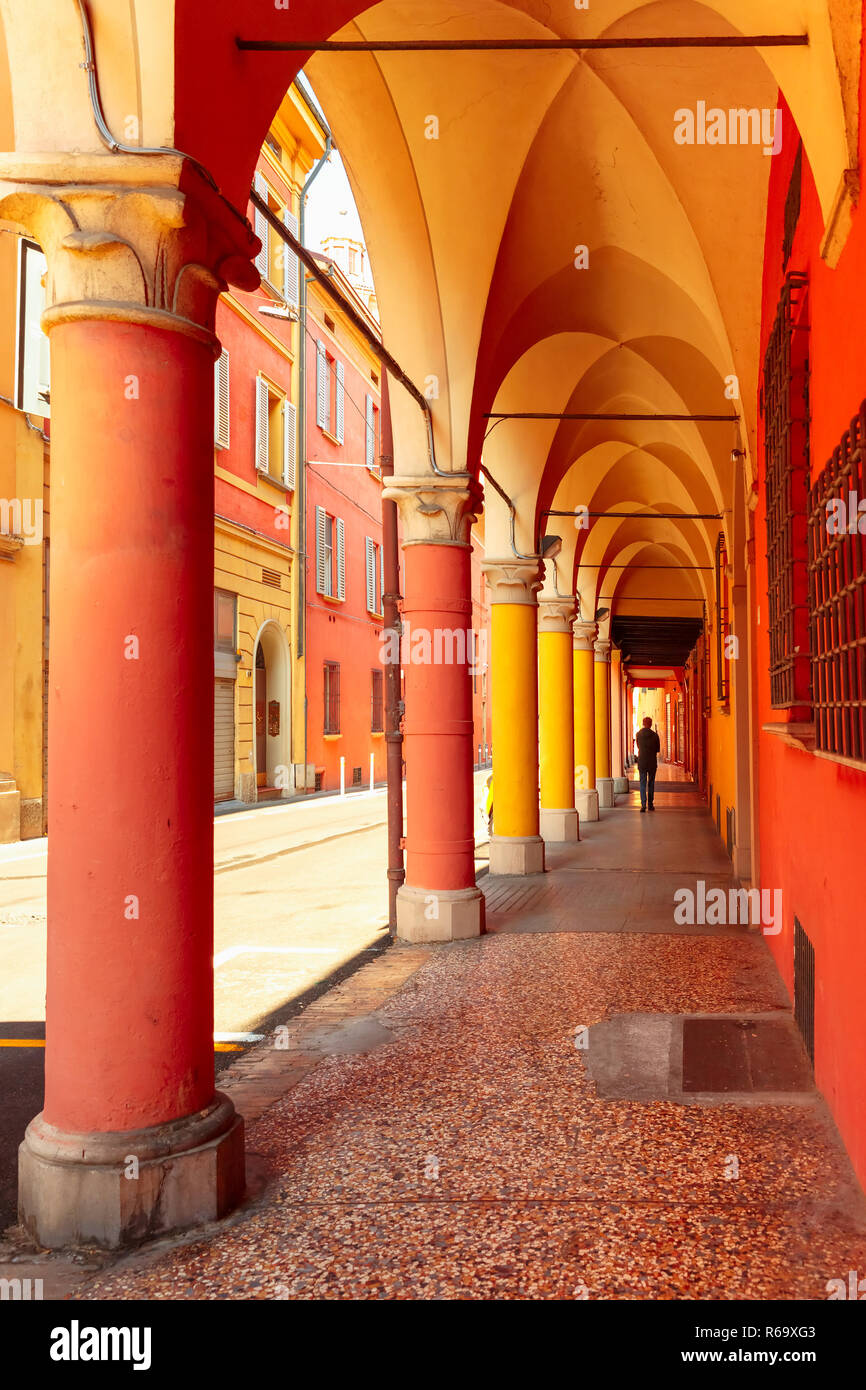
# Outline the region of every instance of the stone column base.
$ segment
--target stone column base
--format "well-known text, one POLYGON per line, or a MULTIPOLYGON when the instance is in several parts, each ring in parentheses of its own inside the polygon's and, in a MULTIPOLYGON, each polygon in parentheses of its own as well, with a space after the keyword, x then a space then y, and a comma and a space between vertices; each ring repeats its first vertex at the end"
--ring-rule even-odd
POLYGON ((480 889, 476 887, 457 890, 436 890, 404 885, 397 892, 397 937, 410 943, 451 941, 476 937, 484 933, 485 901, 480 889))
POLYGON ((596 787, 598 794, 600 808, 611 808, 615 806, 614 782, 612 778, 598 778, 596 783, 596 787))
POLYGON ((574 842, 579 840, 579 829, 578 814, 575 809, 553 809, 541 808, 540 813, 540 832, 544 841, 553 843, 574 842))
POLYGON ((629 790, 629 783, 627 778, 623 776, 614 778, 614 794, 626 794, 629 790))
POLYGON ((0 843, 11 843, 19 841, 21 821, 20 794, 16 781, 6 774, 0 773, 0 843))
POLYGON ((599 818, 599 795, 595 788, 588 789, 575 789, 575 803, 579 819, 588 822, 597 822, 599 818))
POLYGON ((494 834, 490 839, 490 874, 498 876, 522 876, 545 872, 544 853, 544 841, 540 836, 520 837, 498 836, 494 834))
POLYGON ((28 1126, 19 1150, 19 1222, 41 1246, 49 1249, 92 1244, 111 1250, 220 1219, 238 1204, 245 1190, 244 1124, 228 1097, 218 1092, 208 1109, 162 1125, 135 1130, 68 1134, 45 1122, 40 1113, 28 1126))

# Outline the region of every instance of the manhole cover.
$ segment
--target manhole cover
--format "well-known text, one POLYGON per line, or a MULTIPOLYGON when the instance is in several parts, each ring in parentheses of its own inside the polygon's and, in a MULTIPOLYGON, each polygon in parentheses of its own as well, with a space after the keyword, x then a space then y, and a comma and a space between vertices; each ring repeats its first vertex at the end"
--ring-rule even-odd
POLYGON ((779 1092, 812 1090, 813 1082, 810 1066, 798 1034, 788 1018, 687 1018, 683 1021, 682 1048, 682 1092, 779 1092))

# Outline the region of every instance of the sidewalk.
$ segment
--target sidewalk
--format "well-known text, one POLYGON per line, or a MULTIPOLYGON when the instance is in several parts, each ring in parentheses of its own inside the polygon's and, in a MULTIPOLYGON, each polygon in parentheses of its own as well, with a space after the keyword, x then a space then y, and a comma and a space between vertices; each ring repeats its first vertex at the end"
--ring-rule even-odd
POLYGON ((655 816, 639 816, 633 792, 574 845, 550 851, 550 873, 524 882, 485 877, 490 934, 439 948, 396 946, 294 1020, 287 1051, 263 1044, 225 1075, 246 1121, 255 1191, 244 1210, 208 1233, 133 1254, 77 1289, 83 1298, 764 1299, 826 1299, 828 1280, 866 1269, 866 1228, 862 1198, 793 1032, 786 995, 761 935, 741 928, 673 927, 672 889, 701 877, 728 884, 731 868, 699 797, 659 782, 655 816))

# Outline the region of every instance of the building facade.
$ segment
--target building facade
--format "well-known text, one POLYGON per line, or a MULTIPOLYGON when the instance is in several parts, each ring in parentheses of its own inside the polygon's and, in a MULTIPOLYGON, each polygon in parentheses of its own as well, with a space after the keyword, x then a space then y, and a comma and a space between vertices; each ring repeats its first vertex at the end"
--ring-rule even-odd
POLYGON ((0 843, 43 836, 47 823, 47 709, 50 535, 49 423, 50 374, 47 339, 38 324, 45 300, 45 259, 34 239, 14 233, 0 237, 0 843))
MULTIPOLYGON (((299 448, 300 361, 305 337, 298 320, 300 300, 300 264, 258 208, 249 205, 249 217, 263 246, 256 263, 261 275, 261 288, 249 294, 233 288, 220 296, 215 327, 223 349, 215 371, 214 718, 214 802, 252 802, 285 798, 306 787, 303 633, 303 599, 300 581, 299 448)), ((256 164, 254 187, 276 217, 297 235, 303 185, 325 149, 325 135, 314 108, 296 84, 281 104, 256 164)))

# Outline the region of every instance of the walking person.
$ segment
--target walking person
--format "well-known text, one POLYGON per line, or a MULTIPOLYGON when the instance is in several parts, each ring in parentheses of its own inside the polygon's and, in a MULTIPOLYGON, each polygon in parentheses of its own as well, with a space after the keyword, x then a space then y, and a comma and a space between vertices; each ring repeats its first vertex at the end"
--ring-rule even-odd
POLYGON ((653 730, 651 717, 644 717, 643 726, 638 732, 635 741, 638 754, 637 763, 639 774, 641 805, 641 813, 654 810, 654 790, 658 755, 660 751, 660 741, 658 733, 653 730))

